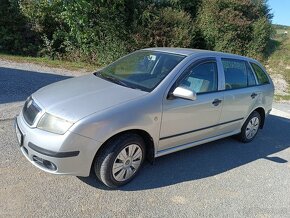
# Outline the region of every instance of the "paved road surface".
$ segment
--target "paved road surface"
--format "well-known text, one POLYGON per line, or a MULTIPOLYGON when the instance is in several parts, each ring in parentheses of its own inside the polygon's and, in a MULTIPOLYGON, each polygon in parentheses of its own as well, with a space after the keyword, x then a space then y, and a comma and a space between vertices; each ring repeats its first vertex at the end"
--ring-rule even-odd
POLYGON ((282 111, 286 113, 290 114, 290 104, 275 103, 273 105, 274 108, 282 111))
POLYGON ((290 119, 277 116, 277 112, 269 117, 263 130, 259 134, 254 142, 247 144, 242 144, 231 138, 220 140, 156 159, 155 165, 146 164, 135 180, 118 190, 108 190, 96 181, 94 177, 84 178, 65 176, 56 176, 45 173, 31 165, 19 151, 14 134, 12 117, 19 112, 22 101, 39 87, 61 79, 65 79, 69 76, 54 75, 47 72, 43 73, 11 69, 0 65, 0 208, 0 217, 108 217, 192 217, 196 216, 215 217, 290 217, 290 119))

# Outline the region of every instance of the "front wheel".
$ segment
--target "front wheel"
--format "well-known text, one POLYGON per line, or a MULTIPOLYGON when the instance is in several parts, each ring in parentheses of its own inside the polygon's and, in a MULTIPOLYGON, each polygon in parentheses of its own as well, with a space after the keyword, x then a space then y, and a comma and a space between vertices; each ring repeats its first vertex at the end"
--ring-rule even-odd
POLYGON ((251 142, 254 139, 258 132, 260 128, 261 122, 261 117, 259 113, 255 111, 248 117, 248 118, 244 124, 241 130, 241 132, 238 136, 239 140, 245 143, 251 142))
POLYGON ((136 134, 124 134, 120 136, 115 138, 114 138, 108 142, 100 152, 100 154, 96 157, 94 165, 95 173, 99 180, 109 187, 114 188, 121 186, 127 183, 133 179, 136 175, 140 168, 145 158, 145 144, 143 138, 136 134))

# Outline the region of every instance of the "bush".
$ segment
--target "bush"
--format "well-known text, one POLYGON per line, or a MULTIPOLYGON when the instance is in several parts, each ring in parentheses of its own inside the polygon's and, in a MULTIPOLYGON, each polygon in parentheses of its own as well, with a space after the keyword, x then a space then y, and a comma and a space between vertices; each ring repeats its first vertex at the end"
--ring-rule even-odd
POLYGON ((136 48, 151 47, 190 47, 192 39, 194 36, 194 24, 189 14, 181 10, 168 7, 158 9, 153 5, 151 5, 142 13, 138 22, 138 26, 135 30, 133 36, 136 48))
POLYGON ((264 1, 258 1, 255 3, 251 0, 204 0, 198 15, 198 23, 207 45, 207 48, 215 50, 245 55, 250 55, 257 58, 261 58, 266 48, 272 32, 269 20, 271 16, 266 6, 264 1))
POLYGON ((15 53, 35 54, 52 58, 63 59, 74 61, 84 61, 96 64, 103 65, 108 63, 127 53, 140 48, 160 46, 177 47, 203 48, 240 54, 261 58, 265 56, 272 32, 270 22, 271 16, 269 8, 264 0, 161 0, 118 0, 114 1, 104 0, 100 1, 90 0, 74 0, 70 1, 56 0, 51 1, 45 0, 2 0, 0 7, 0 50, 15 53))
POLYGON ((30 21, 43 38, 43 45, 41 51, 41 55, 74 61, 78 60, 97 63, 101 65, 111 62, 126 53, 126 49, 124 43, 126 40, 126 30, 124 22, 124 17, 121 12, 124 1, 117 1, 111 4, 105 2, 80 0, 67 2, 59 0, 53 1, 42 0, 34 2, 27 0, 22 0, 22 8, 24 12, 30 19, 30 21))
POLYGON ((26 18, 21 14, 19 6, 18 1, 14 0, 1 0, 0 9, 0 51, 14 54, 35 55, 38 49, 39 39, 37 34, 31 30, 31 26, 27 23, 26 18))
POLYGON ((272 45, 271 44, 271 37, 274 33, 274 30, 268 20, 264 17, 263 17, 256 20, 258 21, 253 22, 252 26, 253 30, 251 35, 252 39, 248 45, 247 50, 247 55, 254 57, 261 60, 268 56, 269 54, 268 50, 269 50, 272 45))

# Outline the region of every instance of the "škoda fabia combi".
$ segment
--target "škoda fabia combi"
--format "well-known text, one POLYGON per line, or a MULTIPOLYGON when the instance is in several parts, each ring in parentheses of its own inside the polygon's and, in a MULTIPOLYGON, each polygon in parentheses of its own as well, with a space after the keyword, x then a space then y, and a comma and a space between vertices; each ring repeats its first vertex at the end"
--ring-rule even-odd
POLYGON ((97 178, 109 187, 117 187, 129 182, 136 175, 145 159, 152 160, 157 157, 229 136, 236 135, 243 142, 251 142, 263 126, 267 115, 271 112, 274 89, 273 83, 261 64, 255 60, 237 55, 200 50, 172 48, 150 48, 134 52, 120 59, 106 67, 92 74, 58 82, 45 87, 32 94, 27 100, 20 114, 16 119, 15 127, 21 151, 32 164, 45 171, 55 174, 84 176, 88 176, 93 168, 97 178))

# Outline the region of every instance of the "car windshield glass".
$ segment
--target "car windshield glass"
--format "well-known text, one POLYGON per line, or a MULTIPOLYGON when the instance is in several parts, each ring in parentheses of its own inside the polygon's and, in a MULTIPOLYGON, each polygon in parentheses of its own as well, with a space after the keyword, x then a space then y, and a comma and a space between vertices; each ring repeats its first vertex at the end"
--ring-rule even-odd
POLYGON ((94 74, 97 76, 120 85, 149 92, 153 90, 172 70, 181 60, 185 58, 185 56, 167 53, 154 51, 144 51, 138 51, 128 55, 120 59, 96 73, 94 74))

